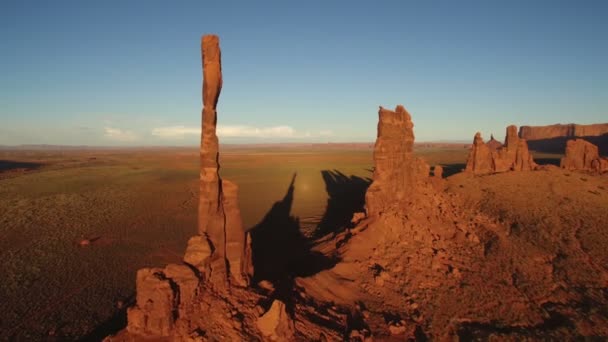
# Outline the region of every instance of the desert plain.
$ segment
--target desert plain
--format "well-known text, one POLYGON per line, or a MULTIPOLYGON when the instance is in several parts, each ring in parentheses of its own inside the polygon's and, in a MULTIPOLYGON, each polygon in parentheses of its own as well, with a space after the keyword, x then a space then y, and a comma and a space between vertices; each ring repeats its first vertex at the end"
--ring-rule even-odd
MULTIPOLYGON (((197 148, 39 149, 0 150, 0 222, 3 280, 0 284, 1 339, 69 340, 82 339, 99 339, 124 327, 126 323, 126 307, 134 301, 135 275, 137 269, 181 261, 187 241, 197 230, 197 212, 199 156, 197 148)), ((329 234, 348 225, 353 214, 363 210, 365 192, 372 177, 372 144, 317 144, 277 146, 221 146, 222 175, 239 183, 239 200, 244 226, 249 229, 262 221, 275 202, 283 198, 295 173, 294 193, 291 214, 298 218, 301 231, 312 241, 317 228, 329 234)), ((597 175, 555 168, 548 171, 505 173, 472 178, 459 174, 465 166, 469 144, 418 144, 414 151, 431 165, 443 165, 449 191, 463 195, 470 205, 511 224, 514 234, 521 234, 534 241, 551 245, 552 236, 576 225, 582 251, 598 256, 604 268, 608 262, 604 248, 608 242, 606 227, 608 220, 608 175, 597 175)), ((560 154, 533 153, 538 164, 559 164, 560 154)))

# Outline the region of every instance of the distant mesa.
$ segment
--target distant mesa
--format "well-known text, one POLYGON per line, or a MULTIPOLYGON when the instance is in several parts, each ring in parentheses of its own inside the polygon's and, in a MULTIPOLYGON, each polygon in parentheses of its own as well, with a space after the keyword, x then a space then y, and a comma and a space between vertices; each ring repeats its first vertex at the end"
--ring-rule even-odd
POLYGON ((527 140, 531 150, 534 150, 539 152, 562 153, 566 147, 566 142, 571 139, 576 138, 582 138, 598 146, 601 155, 608 155, 608 123, 602 123, 586 125, 572 124, 558 124, 543 126, 522 126, 519 131, 519 137, 527 140))
POLYGON ((600 136, 608 133, 608 123, 603 123, 586 125, 582 125, 570 123, 571 124, 558 124, 543 126, 521 126, 519 130, 519 137, 526 139, 529 141, 562 137, 571 137, 600 136))

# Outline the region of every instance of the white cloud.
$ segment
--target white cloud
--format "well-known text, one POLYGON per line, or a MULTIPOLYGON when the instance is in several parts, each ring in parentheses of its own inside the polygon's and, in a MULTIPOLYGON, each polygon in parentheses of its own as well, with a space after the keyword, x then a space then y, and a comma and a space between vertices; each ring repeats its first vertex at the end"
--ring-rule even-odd
MULTIPOLYGON (((243 125, 218 125, 217 130, 217 134, 221 137, 235 137, 258 138, 281 138, 296 137, 296 132, 292 127, 288 126, 256 127, 243 125)), ((167 127, 153 128, 152 135, 162 138, 171 139, 181 139, 191 135, 201 135, 201 129, 197 127, 175 126, 171 126, 167 127)))
POLYGON ((201 129, 196 127, 174 126, 170 126, 168 127, 164 127, 154 128, 151 134, 158 137, 162 138, 171 139, 181 139, 189 135, 201 135, 201 129))
MULTIPOLYGON (((326 137, 334 135, 331 130, 323 130, 317 133, 306 132, 302 134, 297 132, 294 128, 285 125, 265 127, 258 127, 243 125, 218 125, 217 130, 217 136, 225 138, 296 138, 326 137)), ((183 139, 189 136, 200 136, 202 130, 198 127, 191 127, 179 125, 177 126, 170 126, 154 128, 151 133, 154 136, 165 139, 183 139)))
POLYGON ((126 142, 138 140, 138 136, 136 134, 131 131, 127 130, 123 130, 116 128, 109 127, 105 127, 104 130, 104 135, 105 137, 113 140, 126 142))
POLYGON ((217 129, 218 136, 223 137, 250 137, 263 138, 290 137, 294 137, 296 132, 293 128, 289 126, 285 126, 263 127, 262 128, 247 126, 223 126, 219 125, 217 129))

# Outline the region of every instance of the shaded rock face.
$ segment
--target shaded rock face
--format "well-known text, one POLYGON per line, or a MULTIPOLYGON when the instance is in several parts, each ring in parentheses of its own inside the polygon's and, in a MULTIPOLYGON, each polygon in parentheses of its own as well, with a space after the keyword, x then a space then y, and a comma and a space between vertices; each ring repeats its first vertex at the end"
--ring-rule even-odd
POLYGON ((535 169, 537 165, 530 154, 526 140, 518 137, 517 132, 517 127, 513 125, 507 127, 505 142, 502 146, 497 148, 495 143, 492 142, 493 148, 489 147, 483 140, 479 132, 476 133, 467 161, 465 171, 477 174, 485 174, 497 172, 516 171, 526 171, 535 169))
POLYGON ((400 207, 401 203, 408 200, 412 190, 420 181, 428 178, 430 167, 422 160, 414 157, 413 152, 414 135, 411 116, 403 106, 399 105, 394 111, 380 107, 377 138, 374 149, 374 160, 375 166, 372 183, 366 193, 366 208, 368 216, 374 216, 391 207, 400 207))
POLYGON ((582 139, 568 140, 565 151, 565 156, 561 159, 560 166, 563 168, 570 170, 592 170, 598 172, 608 171, 608 159, 599 157, 598 147, 593 144, 582 139))

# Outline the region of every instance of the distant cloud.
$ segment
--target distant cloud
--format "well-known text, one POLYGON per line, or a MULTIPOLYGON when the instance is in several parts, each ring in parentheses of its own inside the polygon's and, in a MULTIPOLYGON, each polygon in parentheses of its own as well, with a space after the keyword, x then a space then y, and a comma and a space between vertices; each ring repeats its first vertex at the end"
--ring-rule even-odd
MULTIPOLYGON (((314 134, 307 133, 303 135, 298 134, 294 128, 286 126, 257 127, 242 125, 218 125, 217 129, 217 133, 220 137, 259 138, 296 138, 320 136, 329 136, 333 133, 327 130, 314 134)), ((195 135, 200 135, 201 131, 199 127, 173 126, 163 127, 154 128, 151 134, 154 136, 167 139, 182 139, 188 136, 195 135)))
POLYGON ((295 131, 291 126, 286 126, 264 127, 260 128, 248 126, 219 126, 217 130, 218 136, 225 137, 249 137, 264 138, 287 137, 295 137, 295 131))
POLYGON ((134 141, 138 139, 138 136, 134 133, 132 131, 109 127, 105 127, 104 130, 104 137, 114 140, 123 142, 127 142, 134 141))
POLYGON ((168 127, 164 127, 154 128, 151 134, 154 136, 167 139, 182 139, 187 136, 192 135, 200 135, 201 129, 196 127, 174 126, 170 126, 168 127))

